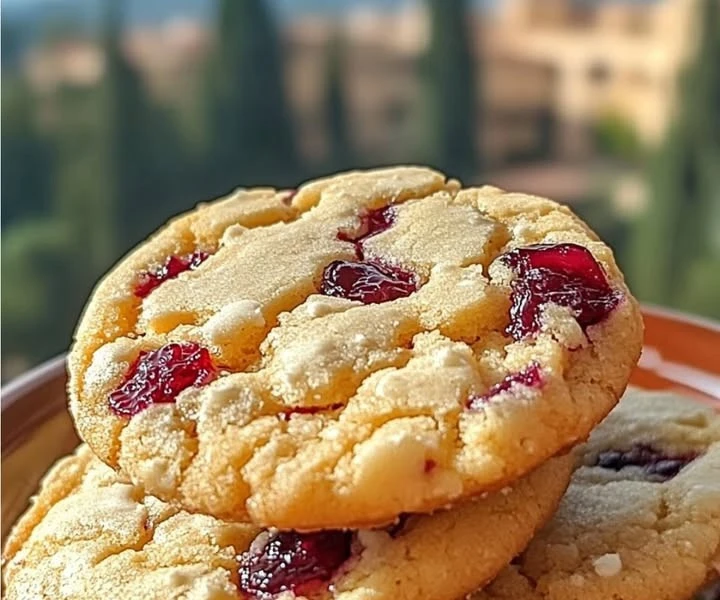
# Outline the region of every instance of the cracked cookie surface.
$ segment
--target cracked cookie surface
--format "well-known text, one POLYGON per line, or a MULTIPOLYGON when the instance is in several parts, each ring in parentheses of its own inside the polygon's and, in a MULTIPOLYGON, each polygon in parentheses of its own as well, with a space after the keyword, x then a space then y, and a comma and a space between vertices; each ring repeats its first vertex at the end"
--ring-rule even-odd
POLYGON ((503 487, 586 436, 615 404, 639 355, 642 325, 637 304, 628 291, 610 250, 567 208, 543 199, 488 188, 466 189, 429 168, 401 167, 338 175, 305 184, 296 191, 250 190, 204 206, 176 220, 124 259, 98 286, 79 325, 70 359, 70 406, 80 435, 102 459, 157 496, 198 512, 282 528, 364 527, 388 523, 404 512, 428 512, 453 501, 503 487))
POLYGON ((3 553, 5 593, 7 600, 70 600, 161 599, 210 600, 275 598, 285 600, 308 597, 314 600, 407 600, 426 597, 441 600, 453 600, 492 578, 552 514, 569 481, 573 464, 571 456, 556 457, 509 488, 431 515, 408 515, 388 530, 324 531, 307 534, 262 530, 253 525, 223 521, 207 515, 192 514, 144 493, 140 486, 132 485, 92 455, 84 445, 75 454, 59 461, 47 476, 32 506, 12 530, 3 553))
POLYGON ((631 390, 594 433, 579 454, 580 465, 556 514, 531 543, 526 551, 507 568, 484 591, 472 596, 472 600, 602 600, 613 598, 628 600, 675 600, 691 597, 714 571, 713 560, 720 552, 720 416, 710 407, 673 394, 631 390))

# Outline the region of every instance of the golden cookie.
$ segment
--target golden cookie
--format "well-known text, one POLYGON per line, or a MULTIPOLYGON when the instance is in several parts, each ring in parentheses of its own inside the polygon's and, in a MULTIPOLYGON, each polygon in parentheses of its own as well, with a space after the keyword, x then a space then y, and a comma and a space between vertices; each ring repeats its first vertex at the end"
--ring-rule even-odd
POLYGON ((571 456, 553 459, 508 489, 433 515, 408 516, 389 529, 352 531, 330 530, 306 534, 262 530, 250 525, 222 521, 210 516, 191 514, 145 494, 141 488, 125 482, 119 475, 95 458, 87 447, 81 447, 76 454, 61 461, 51 470, 33 504, 12 531, 4 551, 6 600, 156 600, 292 599, 297 598, 352 600, 454 600, 492 578, 528 541, 538 527, 550 517, 568 483, 572 468, 571 456))
POLYGON ((487 188, 465 189, 429 168, 403 167, 339 175, 305 184, 295 193, 270 190, 239 191, 176 220, 125 258, 98 286, 81 321, 70 358, 72 412, 80 435, 103 460, 163 500, 174 501, 193 511, 287 529, 363 527, 389 523, 403 512, 428 512, 465 497, 503 487, 586 436, 617 402, 639 354, 642 332, 641 316, 607 247, 567 208, 543 199, 487 188))
POLYGON ((580 453, 581 467, 577 471, 556 515, 531 543, 528 549, 485 590, 474 596, 473 600, 671 600, 687 599, 708 579, 720 554, 720 416, 712 408, 670 393, 641 392, 632 390, 597 429, 580 453))

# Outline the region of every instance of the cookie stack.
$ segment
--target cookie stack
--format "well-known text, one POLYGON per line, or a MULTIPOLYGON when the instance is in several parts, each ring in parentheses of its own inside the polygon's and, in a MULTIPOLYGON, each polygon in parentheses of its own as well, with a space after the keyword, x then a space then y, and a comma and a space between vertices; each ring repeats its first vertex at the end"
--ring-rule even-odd
POLYGON ((307 183, 294 191, 242 190, 177 219, 126 257, 97 287, 79 325, 70 359, 70 409, 85 446, 53 467, 31 509, 16 526, 5 547, 7 598, 98 598, 454 600, 476 591, 502 572, 477 598, 640 598, 621 591, 649 585, 642 564, 683 563, 681 582, 688 595, 703 581, 720 540, 719 426, 712 411, 668 400, 666 412, 650 410, 645 400, 626 400, 578 454, 570 453, 615 406, 639 357, 642 319, 608 248, 567 208, 546 200, 487 187, 463 189, 459 183, 427 168, 405 167, 344 174, 307 183), (557 515, 521 555, 535 533, 552 517, 579 460, 581 465, 557 515))

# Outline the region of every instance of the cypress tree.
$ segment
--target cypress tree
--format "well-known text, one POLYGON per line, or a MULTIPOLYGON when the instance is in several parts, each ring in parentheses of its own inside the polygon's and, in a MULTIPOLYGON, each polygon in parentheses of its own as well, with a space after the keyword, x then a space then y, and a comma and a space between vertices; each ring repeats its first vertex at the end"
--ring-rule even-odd
POLYGON ((42 218, 50 210, 52 173, 52 152, 47 138, 39 132, 35 124, 36 105, 34 96, 23 80, 5 77, 2 89, 2 248, 0 252, 2 279, 2 308, 3 321, 2 334, 3 360, 24 357, 30 364, 43 359, 60 350, 53 329, 58 327, 53 316, 62 311, 63 298, 48 287, 57 279, 55 270, 58 260, 63 260, 66 245, 65 234, 57 224, 42 218))
POLYGON ((340 33, 337 33, 330 43, 327 55, 325 102, 326 122, 329 146, 330 168, 336 170, 350 168, 352 161, 352 155, 346 110, 346 100, 343 81, 343 74, 345 70, 345 44, 340 33))
POLYGON ((62 89, 59 98, 60 111, 63 116, 57 138, 59 168, 56 197, 59 214, 75 224, 87 241, 96 272, 101 273, 118 256, 152 232, 170 216, 186 206, 177 198, 186 183, 182 179, 184 157, 177 134, 166 114, 152 103, 140 75, 124 54, 122 47, 122 33, 124 25, 124 2, 120 0, 106 0, 101 43, 105 61, 105 72, 98 89, 62 89))
POLYGON ((121 44, 124 5, 122 0, 106 0, 101 43, 105 63, 104 76, 98 88, 81 88, 65 85, 57 93, 56 104, 60 117, 56 135, 57 174, 55 184, 55 206, 57 218, 67 221, 86 246, 88 263, 84 266, 97 276, 123 251, 156 226, 147 216, 153 212, 153 200, 147 193, 147 186, 151 184, 152 161, 148 151, 152 131, 148 129, 147 104, 139 76, 123 55, 121 44))
POLYGON ((285 96, 280 50, 274 24, 263 0, 222 0, 220 4, 217 48, 210 64, 210 80, 209 119, 211 136, 209 159, 213 193, 222 193, 235 186, 262 183, 286 183, 294 179, 297 164, 290 115, 285 96))
POLYGON ((11 225, 2 236, 2 311, 4 319, 2 331, 3 358, 23 357, 30 364, 34 364, 66 349, 70 342, 73 329, 89 287, 85 266, 87 262, 81 243, 68 225, 52 217, 46 218, 34 218, 11 225))
MULTIPOLYGON (((2 274, 3 280, 2 311, 6 319, 2 334, 5 354, 10 356, 20 354, 33 363, 44 359, 67 348, 77 316, 94 280, 111 259, 103 238, 107 233, 96 211, 101 204, 94 203, 104 192, 104 182, 92 149, 98 147, 93 137, 95 100, 90 90, 66 88, 59 91, 55 100, 59 126, 54 143, 52 178, 53 202, 39 214, 34 214, 9 225, 2 238, 2 274)), ((42 177, 41 165, 36 163, 27 166, 42 177)))
POLYGON ((113 245, 120 246, 112 252, 117 252, 138 241, 159 225, 158 220, 164 217, 158 209, 157 185, 154 146, 154 123, 148 99, 140 76, 124 55, 121 40, 124 23, 124 2, 120 0, 106 0, 103 38, 102 42, 105 59, 105 74, 99 91, 97 152, 101 157, 106 193, 95 201, 98 205, 96 217, 111 238, 114 232, 117 240, 113 245))
POLYGON ((720 281, 716 278, 720 268, 720 146, 720 11, 716 0, 702 0, 699 16, 700 35, 697 56, 681 77, 681 93, 678 99, 678 113, 670 127, 663 143, 650 158, 648 170, 649 209, 636 225, 630 244, 627 266, 628 275, 634 292, 643 300, 678 306, 720 316, 720 281), (707 277, 714 269, 715 276, 707 277))
MULTIPOLYGON (((140 78, 122 54, 120 42, 122 23, 121 0, 107 0, 103 39, 106 72, 99 88, 63 86, 53 100, 58 119, 53 138, 54 169, 44 170, 39 163, 29 165, 38 181, 52 171, 52 198, 40 217, 25 220, 9 227, 2 241, 3 282, 5 286, 2 309, 10 326, 3 328, 3 339, 9 352, 22 353, 32 360, 40 360, 67 347, 75 323, 92 285, 119 254, 159 225, 171 212, 162 198, 173 198, 162 157, 172 156, 173 149, 163 131, 164 124, 148 101, 140 78)), ((29 180, 27 190, 33 190, 29 180)))
POLYGON ((49 209, 51 188, 51 149, 47 139, 38 129, 35 122, 36 106, 35 98, 25 81, 18 76, 4 77, 2 88, 1 142, 2 148, 2 167, 1 192, 3 200, 2 215, 2 225, 3 229, 8 225, 23 219, 38 216, 49 209))
POLYGON ((428 111, 426 123, 427 133, 428 155, 435 166, 448 172, 459 175, 472 175, 480 171, 482 166, 475 139, 478 128, 476 65, 472 51, 467 8, 465 0, 427 0, 432 31, 429 50, 425 60, 426 99, 428 103, 428 111))
POLYGON ((627 272, 633 292, 643 301, 659 303, 670 302, 674 275, 677 263, 676 256, 678 241, 678 227, 684 204, 684 189, 681 170, 681 157, 684 152, 680 147, 681 136, 674 126, 668 133, 664 143, 651 158, 648 167, 648 191, 650 204, 647 212, 635 226, 629 245, 629 254, 627 262, 627 272))
POLYGON ((55 170, 53 185, 53 205, 52 218, 70 227, 77 244, 81 244, 86 251, 81 263, 76 264, 77 268, 90 273, 88 277, 97 277, 108 266, 119 251, 118 240, 121 236, 120 227, 116 206, 120 199, 115 172, 109 163, 111 153, 101 120, 103 113, 98 90, 66 85, 58 90, 55 99, 55 107, 59 116, 54 138, 55 170))

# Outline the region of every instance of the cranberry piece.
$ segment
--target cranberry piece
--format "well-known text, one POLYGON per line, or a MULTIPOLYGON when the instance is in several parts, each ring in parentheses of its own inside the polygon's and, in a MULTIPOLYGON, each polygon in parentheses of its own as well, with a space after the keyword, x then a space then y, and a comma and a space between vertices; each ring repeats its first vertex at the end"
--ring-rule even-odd
POLYGON ((537 363, 533 362, 520 372, 511 374, 507 376, 500 382, 494 385, 485 393, 481 395, 472 395, 468 401, 468 407, 472 410, 480 409, 494 397, 503 392, 507 391, 515 385, 521 385, 527 387, 537 387, 541 386, 543 382, 541 369, 537 363))
POLYGON ((351 555, 352 533, 347 531, 327 530, 319 532, 303 534, 291 531, 287 532, 262 533, 253 542, 249 550, 239 555, 239 589, 246 597, 266 599, 285 591, 291 591, 297 594, 305 594, 316 591, 332 578, 335 572, 351 555))
POLYGON ((190 386, 198 387, 206 384, 217 378, 217 368, 213 363, 208 350, 195 343, 172 343, 155 350, 141 353, 131 366, 121 387, 111 393, 109 397, 109 405, 112 411, 119 416, 130 417, 156 403, 164 403, 173 402, 178 394, 190 386))
POLYGON ((626 467, 634 466, 641 467, 646 475, 665 481, 671 479, 698 456, 695 452, 679 455, 671 455, 646 444, 635 444, 625 451, 613 450, 604 451, 599 454, 592 466, 598 466, 615 471, 619 471, 626 467))
POLYGON ((396 212, 394 206, 390 205, 379 209, 372 210, 360 216, 360 225, 354 232, 350 233, 341 231, 338 235, 338 239, 355 243, 357 246, 361 246, 365 240, 388 229, 394 224, 396 217, 396 212))
POLYGON ((620 293, 612 289, 608 282, 604 272, 588 249, 575 244, 542 244, 514 250, 504 255, 501 259, 512 267, 518 275, 512 282, 510 323, 505 331, 517 340, 538 331, 541 325, 541 308, 549 302, 571 308, 583 329, 603 321, 620 301, 620 293))
POLYGON ((336 260, 329 264, 324 270, 320 290, 321 294, 354 300, 358 300, 366 304, 380 303, 407 296, 417 290, 417 283, 415 275, 398 267, 386 265, 379 262, 359 262, 336 260))
POLYGON ((152 291, 165 281, 175 278, 181 273, 190 270, 194 270, 208 258, 209 254, 203 251, 198 250, 186 256, 177 256, 175 255, 168 257, 164 265, 153 271, 142 272, 134 290, 134 294, 138 297, 143 298, 147 297, 152 291))
POLYGON ((320 292, 326 295, 361 301, 366 304, 379 303, 407 296, 417 290, 418 283, 415 275, 399 267, 388 265, 378 260, 365 260, 363 243, 368 239, 388 229, 394 224, 396 216, 395 207, 391 205, 369 211, 360 216, 360 225, 352 231, 340 231, 337 236, 340 240, 353 243, 358 261, 334 261, 324 269, 320 292))

